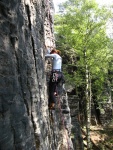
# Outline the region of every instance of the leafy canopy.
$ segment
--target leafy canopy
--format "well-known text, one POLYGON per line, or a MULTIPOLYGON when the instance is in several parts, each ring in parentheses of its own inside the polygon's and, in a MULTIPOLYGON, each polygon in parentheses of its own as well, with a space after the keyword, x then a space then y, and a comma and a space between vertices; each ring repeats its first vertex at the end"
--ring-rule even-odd
POLYGON ((70 83, 74 83, 77 87, 82 86, 84 86, 85 82, 84 83, 85 77, 85 70, 86 64, 87 64, 89 72, 90 72, 92 80, 94 81, 93 88, 98 88, 100 93, 102 93, 107 76, 108 73, 109 63, 108 63, 112 57, 111 48, 110 48, 113 43, 108 37, 106 33, 106 24, 111 16, 113 14, 107 8, 103 7, 99 7, 95 0, 70 0, 61 5, 60 6, 60 13, 56 15, 55 20, 55 25, 56 41, 57 47, 61 49, 64 55, 64 59, 68 58, 69 56, 68 61, 64 63, 64 69, 66 77, 70 83), (68 71, 71 63, 71 67, 76 65, 78 69, 74 71, 74 70, 70 72, 68 71), (80 58, 79 61, 76 60, 77 56, 81 57, 80 58), (101 92, 100 91, 101 88, 101 92))

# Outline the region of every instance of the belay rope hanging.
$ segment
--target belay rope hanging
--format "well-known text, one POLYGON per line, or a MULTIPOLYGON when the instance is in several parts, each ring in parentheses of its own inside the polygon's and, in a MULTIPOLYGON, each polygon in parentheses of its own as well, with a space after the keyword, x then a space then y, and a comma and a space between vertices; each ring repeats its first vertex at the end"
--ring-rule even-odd
MULTIPOLYGON (((58 95, 58 91, 57 91, 57 101, 58 101, 58 107, 60 112, 60 117, 62 122, 63 127, 65 129, 66 141, 67 141, 68 150, 70 150, 70 147, 69 148, 68 135, 67 135, 66 130, 67 130, 64 123, 64 115, 62 114, 62 109, 61 109, 61 101, 60 101, 60 96, 58 95)), ((58 90, 58 89, 57 89, 58 90)))
MULTIPOLYGON (((63 127, 65 130, 65 131, 66 132, 66 129, 64 122, 64 117, 62 113, 60 100, 60 96, 58 94, 58 88, 56 84, 56 98, 58 103, 59 113, 60 111, 60 116, 62 123, 63 127)), ((52 111, 56 111, 54 110, 49 110, 49 114, 51 126, 52 126, 53 134, 54 137, 54 127, 53 129, 54 124, 54 120, 52 111)), ((50 1, 49 0, 45 1, 47 2, 47 11, 48 9, 47 14, 47 18, 50 19, 50 1)), ((52 82, 56 82, 58 79, 58 75, 55 71, 55 73, 53 73, 53 77, 52 82)), ((65 133, 66 137, 67 142, 68 150, 70 150, 69 146, 68 137, 67 133, 66 133, 65 133)), ((55 141, 55 137, 52 138, 54 138, 54 142, 55 141)), ((54 144, 55 146, 55 143, 54 144)))
MULTIPOLYGON (((60 118, 61 118, 62 123, 63 127, 65 129, 66 141, 67 141, 68 150, 70 150, 70 147, 69 147, 68 136, 66 131, 66 128, 64 123, 64 117, 62 113, 62 110, 61 110, 61 103, 60 103, 60 98, 59 98, 59 95, 57 95, 58 107, 59 108, 59 112, 60 112, 60 118)), ((52 111, 55 111, 55 110, 49 110, 50 123, 51 123, 52 129, 53 130, 53 134, 54 134, 54 129, 53 126, 54 126, 54 122, 56 121, 54 119, 53 117, 54 117, 52 111)), ((55 141, 55 139, 54 140, 55 141)), ((54 136, 54 135, 53 135, 54 136)), ((54 137, 55 138, 55 137, 54 137)), ((54 144, 55 144, 55 143, 54 144)))
MULTIPOLYGON (((62 114, 62 109, 61 109, 61 102, 60 102, 60 97, 58 92, 58 87, 56 83, 56 90, 55 91, 56 91, 56 101, 58 102, 56 103, 59 106, 57 107, 59 109, 60 117, 64 129, 65 131, 65 135, 66 135, 66 141, 67 141, 68 150, 70 150, 70 147, 69 147, 68 136, 66 131, 67 130, 64 123, 64 115, 62 114)), ((54 120, 54 115, 52 111, 55 111, 56 109, 53 110, 49 110, 49 113, 50 113, 50 120, 51 120, 51 123, 53 125, 52 127, 52 130, 54 130, 53 126, 54 126, 54 122, 56 121, 54 120)), ((52 74, 52 81, 55 82, 58 80, 58 75, 57 72, 54 73, 52 74)), ((56 113, 56 112, 55 112, 56 113)), ((53 136, 54 136, 54 135, 53 136)), ((55 137, 54 138, 55 138, 55 137)), ((55 139, 54 140, 55 140, 55 139)))

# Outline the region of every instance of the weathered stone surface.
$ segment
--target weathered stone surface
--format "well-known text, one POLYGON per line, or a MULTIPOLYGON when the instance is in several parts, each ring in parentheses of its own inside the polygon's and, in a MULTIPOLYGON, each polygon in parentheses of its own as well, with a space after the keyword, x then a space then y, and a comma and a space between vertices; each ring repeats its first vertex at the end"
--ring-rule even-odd
POLYGON ((12 149, 21 150, 46 149, 50 149, 48 139, 48 131, 49 121, 48 104, 46 96, 46 84, 44 72, 44 49, 43 51, 44 43, 44 24, 46 16, 46 1, 42 0, 37 1, 33 0, 34 1, 26 0, 27 1, 21 0, 22 1, 14 0, 7 1, 5 0, 1 0, 0 3, 0 84, 0 136, 0 150, 14 150, 12 149))
POLYGON ((75 95, 68 95, 68 98, 70 110, 72 127, 71 131, 73 136, 72 137, 73 146, 75 150, 82 150, 84 149, 82 136, 81 131, 81 127, 78 119, 79 113, 79 100, 77 96, 75 95))
MULTIPOLYGON (((61 117, 57 118, 59 113, 63 113, 58 111, 53 113, 54 117, 54 123, 51 122, 51 118, 48 109, 48 104, 47 85, 45 73, 45 42, 49 46, 55 47, 55 43, 53 31, 53 9, 52 0, 8 0, 0 0, 0 150, 53 150, 60 149, 63 142, 64 149, 68 148, 67 143, 62 140, 67 138, 71 149, 72 145, 70 137, 70 113, 65 114, 65 119, 67 117, 69 121, 67 124, 65 120, 65 128, 61 128, 61 117), (66 133, 64 137, 64 132, 66 133)), ((69 109, 66 102, 66 107, 69 111, 69 109)))

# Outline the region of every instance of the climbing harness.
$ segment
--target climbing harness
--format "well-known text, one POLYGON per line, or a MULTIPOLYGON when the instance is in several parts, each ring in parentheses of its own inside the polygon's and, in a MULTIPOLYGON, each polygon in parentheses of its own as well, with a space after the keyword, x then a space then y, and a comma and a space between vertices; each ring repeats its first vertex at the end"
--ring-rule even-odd
POLYGON ((57 82, 58 78, 58 74, 57 73, 53 73, 52 76, 52 82, 57 82))

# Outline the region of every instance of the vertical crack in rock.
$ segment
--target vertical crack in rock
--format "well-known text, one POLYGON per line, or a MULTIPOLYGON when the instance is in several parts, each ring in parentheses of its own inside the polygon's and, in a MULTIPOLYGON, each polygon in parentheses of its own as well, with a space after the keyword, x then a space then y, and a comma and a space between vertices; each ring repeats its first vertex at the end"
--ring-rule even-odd
MULTIPOLYGON (((35 53, 34 40, 32 36, 31 38, 33 50, 33 52, 35 63, 35 69, 36 67, 36 62, 35 53)), ((37 73, 37 68, 36 71, 37 73)))
POLYGON ((27 16, 28 16, 29 28, 31 31, 31 24, 30 17, 30 13, 29 6, 28 5, 24 6, 26 7, 27 16))
POLYGON ((29 107, 26 99, 24 97, 24 103, 26 107, 28 116, 30 115, 29 112, 29 107))
MULTIPOLYGON (((38 79, 38 73, 36 59, 35 44, 34 37, 32 33, 32 25, 31 20, 30 9, 28 5, 26 5, 26 9, 28 20, 28 25, 31 32, 31 42, 33 55, 35 68, 37 77, 38 79)), ((41 146, 40 141, 40 139, 39 134, 38 136, 36 129, 37 131, 37 124, 38 124, 36 120, 35 121, 36 117, 35 119, 36 116, 34 116, 34 112, 33 111, 35 110, 32 110, 31 113, 31 120, 33 127, 34 131, 34 135, 35 139, 36 149, 40 149, 40 144, 41 146)), ((31 108, 34 108, 34 101, 31 96, 31 108)), ((32 94, 33 93, 29 94, 32 95, 32 94)), ((39 81, 38 82, 39 84, 39 81)), ((38 86, 39 88, 39 85, 38 86)))
MULTIPOLYGON (((28 15, 29 28, 31 32, 31 25, 30 14, 30 10, 28 5, 24 6, 26 7, 27 17, 28 15)), ((31 40, 33 49, 33 53, 35 62, 35 67, 36 69, 36 64, 35 51, 34 40, 32 34, 31 36, 31 40)), ((36 72, 37 72, 37 71, 36 70, 36 72)))

